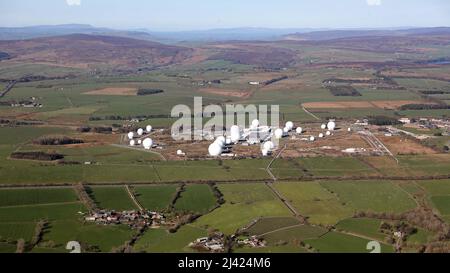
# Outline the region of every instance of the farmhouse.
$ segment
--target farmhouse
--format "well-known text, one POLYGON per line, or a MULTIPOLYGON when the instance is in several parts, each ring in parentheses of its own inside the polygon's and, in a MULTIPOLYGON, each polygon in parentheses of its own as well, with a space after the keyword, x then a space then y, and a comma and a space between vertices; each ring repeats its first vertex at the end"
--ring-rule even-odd
POLYGON ((189 247, 206 251, 213 252, 222 252, 225 250, 224 243, 224 234, 219 232, 215 233, 209 237, 205 237, 199 238, 193 242, 189 244, 189 247))

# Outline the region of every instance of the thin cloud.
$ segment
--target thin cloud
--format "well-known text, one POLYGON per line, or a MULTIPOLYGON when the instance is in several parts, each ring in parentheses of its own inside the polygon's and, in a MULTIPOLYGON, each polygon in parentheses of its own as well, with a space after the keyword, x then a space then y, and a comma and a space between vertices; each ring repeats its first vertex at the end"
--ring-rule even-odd
POLYGON ((372 6, 381 6, 382 4, 382 0, 366 0, 367 4, 367 5, 372 6))
POLYGON ((81 4, 81 0, 66 0, 67 5, 72 6, 80 6, 81 4))

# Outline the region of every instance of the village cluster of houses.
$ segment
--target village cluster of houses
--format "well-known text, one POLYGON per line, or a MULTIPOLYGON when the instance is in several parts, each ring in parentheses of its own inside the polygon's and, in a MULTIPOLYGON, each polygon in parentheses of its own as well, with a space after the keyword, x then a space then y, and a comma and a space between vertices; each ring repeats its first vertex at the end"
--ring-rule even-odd
MULTIPOLYGON (((199 238, 193 242, 189 244, 189 247, 199 250, 203 251, 214 252, 212 253, 223 252, 225 249, 224 242, 225 238, 223 233, 217 232, 212 235, 213 236, 199 238)), ((252 236, 247 238, 237 240, 237 242, 240 246, 244 247, 257 248, 266 247, 266 242, 262 239, 256 236, 252 236)))
POLYGON ((445 129, 449 130, 450 128, 450 121, 445 119, 431 118, 422 118, 416 119, 403 118, 399 119, 399 121, 404 124, 410 125, 414 125, 418 128, 427 129, 445 129))
POLYGON ((193 242, 189 244, 189 247, 196 249, 203 250, 201 251, 216 252, 223 252, 225 249, 224 244, 224 240, 225 238, 223 233, 216 232, 212 236, 199 238, 193 242))
POLYGON ((16 107, 33 108, 42 108, 43 106, 42 104, 38 103, 36 98, 35 97, 31 97, 29 101, 22 101, 17 103, 13 103, 12 102, 11 107, 16 107))
POLYGON ((257 248, 266 247, 266 242, 262 239, 256 236, 252 236, 250 237, 242 240, 238 240, 238 244, 242 246, 245 246, 253 248, 257 248))
POLYGON ((122 224, 127 225, 132 228, 152 227, 155 228, 160 226, 166 224, 166 219, 164 215, 160 213, 156 212, 144 211, 124 211, 120 212, 103 210, 98 210, 85 217, 85 221, 105 225, 115 225, 122 224))

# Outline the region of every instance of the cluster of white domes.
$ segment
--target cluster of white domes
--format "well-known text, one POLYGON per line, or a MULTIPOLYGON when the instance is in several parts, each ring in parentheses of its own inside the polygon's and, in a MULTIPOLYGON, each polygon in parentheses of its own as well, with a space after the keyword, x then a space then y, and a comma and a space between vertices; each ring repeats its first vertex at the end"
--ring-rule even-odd
POLYGON ((129 144, 130 146, 143 145, 144 148, 147 149, 151 149, 151 148, 153 145, 153 140, 149 138, 147 138, 143 140, 139 137, 141 137, 146 133, 150 133, 152 130, 153 129, 151 125, 147 125, 145 131, 143 128, 139 128, 136 132, 129 132, 127 135, 128 139, 130 140, 129 144), (135 140, 135 137, 137 137, 140 139, 135 140))

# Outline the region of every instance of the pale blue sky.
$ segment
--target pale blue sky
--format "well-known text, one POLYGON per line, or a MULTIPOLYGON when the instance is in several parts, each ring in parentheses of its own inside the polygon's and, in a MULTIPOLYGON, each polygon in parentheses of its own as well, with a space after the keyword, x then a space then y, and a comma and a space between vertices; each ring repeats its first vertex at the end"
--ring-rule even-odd
POLYGON ((32 25, 78 23, 89 24, 101 27, 125 28, 146 28, 154 30, 183 30, 240 27, 302 28, 358 28, 426 26, 450 26, 450 1, 444 0, 0 0, 0 26, 27 26, 32 25), (72 5, 67 4, 72 1, 72 5))

